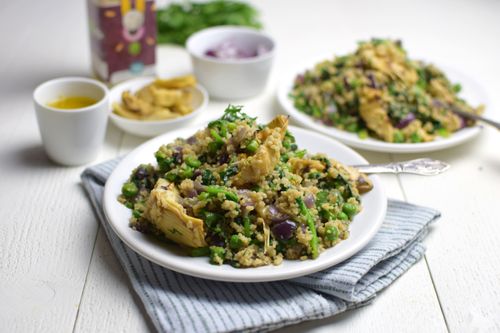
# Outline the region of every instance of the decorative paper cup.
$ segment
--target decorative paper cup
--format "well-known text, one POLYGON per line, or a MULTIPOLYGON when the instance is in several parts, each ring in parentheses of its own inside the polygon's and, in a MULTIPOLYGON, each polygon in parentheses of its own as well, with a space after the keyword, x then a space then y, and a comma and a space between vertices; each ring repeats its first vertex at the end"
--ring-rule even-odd
POLYGON ((98 155, 104 140, 107 122, 110 110, 109 106, 108 89, 103 83, 92 79, 77 77, 68 77, 47 81, 36 88, 33 95, 35 109, 39 128, 44 148, 49 158, 59 164, 72 166, 85 164, 95 159, 98 155), (61 98, 74 96, 94 98, 96 103, 86 107, 74 109, 60 109, 49 106, 49 104, 61 98))

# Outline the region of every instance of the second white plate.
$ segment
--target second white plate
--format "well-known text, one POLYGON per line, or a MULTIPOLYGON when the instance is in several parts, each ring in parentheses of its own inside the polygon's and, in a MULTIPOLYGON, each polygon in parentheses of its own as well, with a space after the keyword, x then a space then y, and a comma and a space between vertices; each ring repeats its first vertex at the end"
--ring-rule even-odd
MULTIPOLYGON (((303 66, 289 73, 281 82, 278 88, 278 100, 282 107, 297 123, 321 133, 331 136, 352 147, 374 151, 397 153, 413 153, 434 151, 444 149, 458 145, 474 137, 479 134, 482 128, 480 126, 468 127, 454 133, 449 138, 438 138, 432 142, 418 143, 390 143, 371 138, 363 139, 359 138, 356 133, 347 132, 330 126, 327 126, 295 108, 293 101, 288 95, 292 90, 294 80, 297 75, 302 73, 311 68, 318 62, 329 57, 324 57, 315 62, 310 62, 308 66, 303 66)), ((488 100, 487 95, 482 87, 472 79, 452 69, 439 65, 438 67, 443 69, 447 76, 451 81, 460 83, 462 87, 461 97, 473 105, 483 104, 487 105, 488 100)))
MULTIPOLYGON (((141 163, 150 163, 155 164, 154 153, 162 144, 168 143, 179 137, 188 137, 194 133, 193 129, 186 129, 169 133, 155 138, 143 144, 130 153, 123 159, 110 176, 106 183, 103 202, 106 216, 115 233, 131 248, 139 254, 160 265, 181 273, 207 279, 236 282, 259 282, 288 279, 301 276, 325 269, 339 263, 353 255, 364 247, 375 234, 381 225, 385 216, 387 203, 386 195, 381 182, 377 176, 371 176, 374 186, 373 190, 362 196, 363 209, 354 219, 350 227, 350 237, 338 245, 325 251, 315 260, 296 261, 286 260, 279 266, 267 266, 255 268, 238 269, 228 265, 219 266, 210 264, 207 257, 190 257, 176 245, 162 243, 149 236, 136 231, 129 227, 129 220, 132 212, 117 201, 122 185, 128 178, 132 170, 141 163)), ((346 164, 366 164, 366 160, 353 150, 334 140, 319 134, 303 129, 291 127, 290 131, 295 135, 299 147, 307 149, 311 152, 322 152, 346 164)))

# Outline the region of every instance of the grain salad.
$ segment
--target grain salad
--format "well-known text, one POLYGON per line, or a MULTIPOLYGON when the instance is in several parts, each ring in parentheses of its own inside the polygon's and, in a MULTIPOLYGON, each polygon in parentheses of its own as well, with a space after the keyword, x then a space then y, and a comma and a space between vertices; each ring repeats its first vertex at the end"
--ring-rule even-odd
POLYGON ((355 52, 318 63, 311 69, 297 76, 290 94, 296 108, 329 126, 355 133, 362 139, 370 137, 393 143, 415 143, 431 141, 438 137, 445 137, 465 127, 472 126, 476 123, 459 116, 453 110, 474 114, 481 114, 485 108, 481 105, 476 107, 470 105, 458 95, 461 89, 460 84, 452 84, 442 71, 434 65, 410 59, 400 41, 373 39, 367 42, 360 42, 355 52))
POLYGON ((361 211, 360 195, 373 189, 371 181, 358 171, 322 154, 311 154, 299 148, 293 135, 287 130, 288 118, 280 115, 266 125, 261 125, 241 111, 241 107, 229 106, 222 117, 187 139, 180 138, 159 148, 155 154, 157 164, 144 164, 136 167, 123 187, 118 200, 132 210, 131 227, 137 230, 182 245, 192 256, 208 256, 214 265, 230 264, 236 267, 254 267, 273 264, 278 266, 285 259, 315 259, 326 249, 334 246, 349 236, 349 226, 355 215, 361 211))

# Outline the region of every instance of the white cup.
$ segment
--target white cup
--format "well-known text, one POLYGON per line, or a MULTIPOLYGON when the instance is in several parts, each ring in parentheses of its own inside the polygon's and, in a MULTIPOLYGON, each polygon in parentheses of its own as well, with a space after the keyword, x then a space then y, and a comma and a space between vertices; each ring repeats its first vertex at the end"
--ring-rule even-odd
POLYGON ((110 110, 107 87, 102 83, 92 79, 77 77, 68 77, 48 81, 38 86, 35 90, 33 96, 39 129, 44 147, 47 154, 52 160, 60 164, 73 166, 85 164, 95 159, 98 155, 104 140, 107 122, 110 110), (51 107, 47 105, 61 98, 73 96, 88 97, 97 100, 95 104, 83 108, 66 110, 51 107))

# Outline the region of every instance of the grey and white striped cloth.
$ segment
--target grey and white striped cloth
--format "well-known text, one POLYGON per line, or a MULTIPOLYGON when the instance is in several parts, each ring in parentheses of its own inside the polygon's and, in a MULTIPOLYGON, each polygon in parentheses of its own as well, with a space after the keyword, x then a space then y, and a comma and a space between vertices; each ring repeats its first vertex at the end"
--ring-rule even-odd
POLYGON ((421 242, 426 234, 428 225, 441 215, 436 210, 393 200, 389 200, 387 215, 383 225, 372 241, 359 253, 335 267, 307 276, 285 281, 261 283, 230 283, 205 280, 180 274, 152 263, 131 250, 115 235, 104 216, 101 203, 105 181, 120 160, 116 159, 86 169, 81 176, 83 185, 87 192, 97 216, 120 262, 132 283, 133 288, 142 301, 149 316, 159 332, 262 332, 304 321, 328 317, 366 304, 373 300, 377 293, 389 285, 423 256, 425 249, 421 242))

